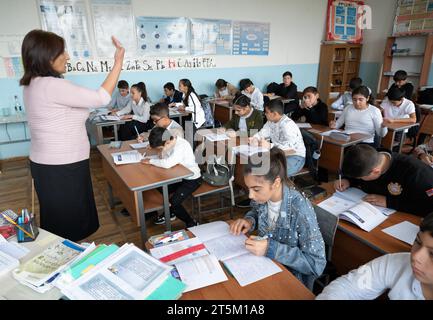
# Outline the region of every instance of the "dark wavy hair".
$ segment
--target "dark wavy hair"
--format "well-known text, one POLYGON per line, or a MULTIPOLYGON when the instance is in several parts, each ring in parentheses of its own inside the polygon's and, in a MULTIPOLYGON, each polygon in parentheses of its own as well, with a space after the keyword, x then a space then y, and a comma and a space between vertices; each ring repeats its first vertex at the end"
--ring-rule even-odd
POLYGON ((25 86, 29 85, 32 79, 36 77, 62 77, 62 75, 53 69, 52 62, 65 51, 65 42, 63 38, 54 33, 41 30, 31 30, 24 38, 21 49, 21 53, 24 70, 24 74, 20 81, 20 85, 25 86))

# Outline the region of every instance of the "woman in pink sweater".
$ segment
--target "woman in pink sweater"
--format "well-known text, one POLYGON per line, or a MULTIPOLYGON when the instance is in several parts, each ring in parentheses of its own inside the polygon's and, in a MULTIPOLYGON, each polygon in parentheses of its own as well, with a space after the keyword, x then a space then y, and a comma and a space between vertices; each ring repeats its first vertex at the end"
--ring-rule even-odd
POLYGON ((96 231, 99 226, 98 217, 94 199, 89 163, 90 147, 85 126, 90 108, 105 105, 109 102, 121 71, 125 51, 116 38, 112 38, 115 47, 114 66, 98 90, 91 90, 74 84, 64 79, 62 75, 66 72, 66 66, 69 56, 65 49, 65 43, 63 38, 53 33, 40 30, 33 30, 26 35, 22 44, 22 57, 24 68, 24 75, 19 82, 24 88, 24 99, 31 136, 30 167, 40 205, 40 223, 41 227, 60 236, 75 241, 85 238, 96 231))

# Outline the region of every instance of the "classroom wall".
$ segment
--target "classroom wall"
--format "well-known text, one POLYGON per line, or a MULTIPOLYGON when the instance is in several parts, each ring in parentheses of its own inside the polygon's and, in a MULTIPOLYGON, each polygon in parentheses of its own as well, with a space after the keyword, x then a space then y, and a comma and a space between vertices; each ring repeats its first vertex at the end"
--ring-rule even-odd
MULTIPOLYGON (((240 78, 249 77, 262 91, 270 81, 280 81, 282 72, 289 70, 294 74, 294 80, 300 89, 310 85, 316 85, 320 53, 320 42, 324 37, 326 21, 326 12, 327 0, 240 0, 236 1, 222 0, 217 1, 211 0, 184 0, 181 5, 172 0, 132 0, 135 16, 183 16, 195 18, 220 18, 271 23, 270 48, 270 56, 215 56, 217 68, 173 71, 127 72, 120 76, 131 83, 142 81, 146 83, 150 97, 154 100, 158 100, 162 94, 161 86, 168 81, 176 83, 182 78, 189 78, 200 94, 213 94, 215 80, 221 77, 237 85, 240 78)), ((396 0, 367 0, 366 3, 372 7, 373 17, 373 29, 365 32, 360 74, 371 88, 376 88, 385 40, 391 31, 396 0)), ((24 34, 35 28, 41 28, 37 13, 36 0, 1 0, 0 5, 0 33, 5 35, 14 34, 24 34)), ((0 106, 5 105, 12 107, 13 97, 17 93, 22 102, 22 89, 18 85, 18 79, 0 79, 0 106)), ((0 159, 28 155, 29 143, 18 143, 7 145, 0 145, 0 159)), ((96 89, 105 77, 105 73, 95 75, 67 75, 66 78, 76 83, 96 89)), ((24 136, 22 125, 11 125, 8 132, 14 140, 24 136)), ((7 133, 0 125, 0 141, 7 140, 7 133)))

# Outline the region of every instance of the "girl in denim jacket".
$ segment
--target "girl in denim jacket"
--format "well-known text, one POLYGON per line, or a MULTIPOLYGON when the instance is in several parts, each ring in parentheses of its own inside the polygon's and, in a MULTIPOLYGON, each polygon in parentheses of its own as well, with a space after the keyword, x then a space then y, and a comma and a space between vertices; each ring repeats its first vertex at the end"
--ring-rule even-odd
POLYGON ((254 254, 260 256, 266 256, 283 264, 300 280, 310 289, 312 289, 314 281, 324 270, 326 262, 324 242, 318 226, 315 213, 311 203, 294 188, 287 176, 286 159, 282 150, 275 147, 268 152, 262 155, 262 161, 250 161, 244 167, 244 178, 249 191, 252 208, 243 219, 236 220, 230 227, 231 232, 236 235, 251 232, 258 228, 258 237, 251 236, 245 241, 246 248, 254 254))

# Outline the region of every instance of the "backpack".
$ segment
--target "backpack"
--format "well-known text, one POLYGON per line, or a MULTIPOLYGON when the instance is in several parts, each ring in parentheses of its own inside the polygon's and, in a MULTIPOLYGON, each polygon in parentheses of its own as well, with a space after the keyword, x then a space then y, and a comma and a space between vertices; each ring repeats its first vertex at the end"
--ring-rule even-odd
POLYGON ((210 155, 208 159, 203 172, 202 173, 202 177, 204 181, 213 186, 224 186, 231 183, 234 179, 232 169, 225 161, 223 156, 210 155))
MULTIPOLYGON (((197 95, 198 98, 204 111, 205 117, 205 121, 202 126, 203 127, 209 128, 213 128, 215 124, 212 109, 208 100, 207 101, 208 96, 206 95, 201 95, 199 96, 197 95)), ((194 102, 194 100, 192 100, 194 105, 194 115, 196 111, 196 106, 194 102)), ((194 120, 195 122, 195 117, 194 120)))

